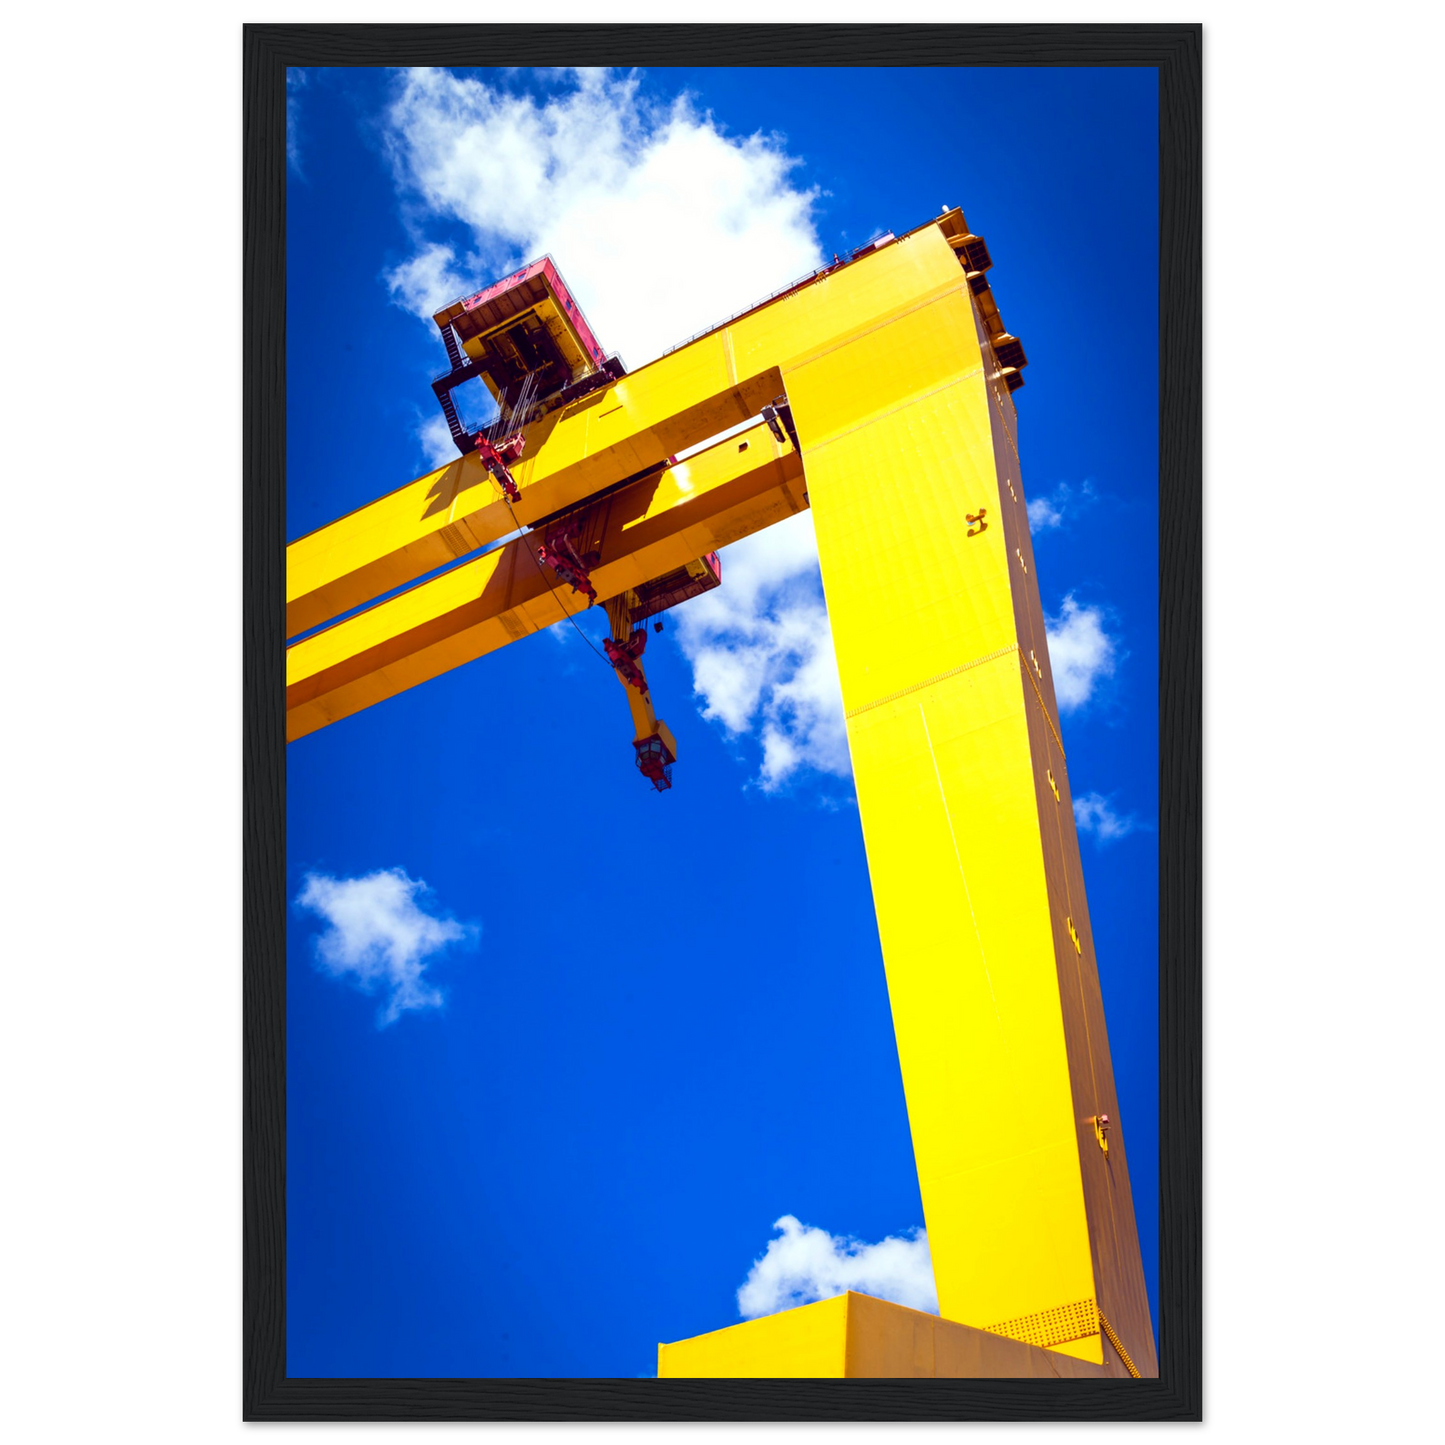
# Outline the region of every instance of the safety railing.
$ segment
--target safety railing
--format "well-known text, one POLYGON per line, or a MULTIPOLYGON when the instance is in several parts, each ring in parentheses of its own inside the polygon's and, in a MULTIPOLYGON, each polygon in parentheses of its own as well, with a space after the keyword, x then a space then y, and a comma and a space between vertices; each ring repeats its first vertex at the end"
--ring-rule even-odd
POLYGON ((660 353, 659 359, 687 346, 722 327, 728 325, 755 310, 786 294, 836 271, 851 263, 854 258, 850 257, 835 260, 824 266, 817 268, 732 314, 700 330, 691 336, 660 353))

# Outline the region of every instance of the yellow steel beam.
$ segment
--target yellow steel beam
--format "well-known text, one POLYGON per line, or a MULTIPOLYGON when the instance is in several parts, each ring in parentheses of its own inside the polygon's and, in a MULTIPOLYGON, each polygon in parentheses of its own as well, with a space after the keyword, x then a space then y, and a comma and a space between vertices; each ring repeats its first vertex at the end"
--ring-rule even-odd
MULTIPOLYGON (((881 252, 775 301, 641 368, 612 385, 542 418, 529 429, 525 455, 513 470, 522 498, 510 509, 474 455, 436 470, 292 543, 287 550, 287 636, 294 636, 503 536, 513 529, 568 507, 752 416, 782 392, 781 373, 883 325, 904 308, 926 304, 930 293, 963 289, 964 275, 945 242, 947 268, 907 236, 881 252)), ((936 227, 923 234, 942 238, 936 227)))
MULTIPOLYGON (((538 537, 529 534, 291 646, 287 652, 287 734, 290 741, 580 611, 585 602, 534 560, 538 537)), ((589 521, 603 562, 591 573, 601 601, 639 586, 805 507, 800 459, 788 444, 777 443, 762 423, 597 503, 589 521)))
MULTIPOLYGON (((1049 774, 1066 797, 1066 777, 1013 438, 1013 409, 968 291, 929 288, 885 323, 783 369, 806 467, 933 1266, 943 1317, 1101 1362, 1100 1312, 1104 1312, 1146 1374, 1154 1372, 1152 1340, 1122 1149, 1102 1155, 1090 1121, 1102 1110, 1118 1120, 1092 952, 1072 819, 1055 800, 1049 774)), ((929 228, 906 243, 941 274, 959 271, 945 237, 929 228)))
POLYGON ((671 367, 659 386, 628 378, 539 420, 529 431, 525 454, 512 470, 521 495, 512 505, 472 453, 290 544, 287 555, 287 632, 296 634, 500 538, 516 528, 585 501, 589 497, 755 415, 782 390, 776 369, 740 381, 729 372, 724 347, 698 345, 689 367, 671 367))

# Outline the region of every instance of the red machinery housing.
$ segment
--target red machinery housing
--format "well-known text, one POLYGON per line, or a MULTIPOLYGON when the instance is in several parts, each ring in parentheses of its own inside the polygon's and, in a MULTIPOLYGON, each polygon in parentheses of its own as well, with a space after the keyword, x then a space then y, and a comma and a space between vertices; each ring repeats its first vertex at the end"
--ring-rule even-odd
POLYGON ((655 733, 650 737, 633 741, 636 752, 636 765, 641 773, 652 782, 657 792, 668 790, 671 786, 672 765, 676 759, 660 734, 655 733))
POLYGON ((632 632, 626 643, 622 643, 611 637, 604 638, 603 647, 608 659, 627 684, 646 696, 649 691, 645 676, 639 664, 640 659, 645 649, 647 637, 645 628, 640 628, 632 632))
POLYGON ((577 550, 575 535, 567 530, 549 535, 537 550, 537 557, 576 593, 587 596, 590 605, 597 601, 597 592, 590 579, 590 567, 596 565, 597 553, 588 553, 585 558, 577 550))
POLYGON ((485 433, 479 432, 471 440, 484 466, 501 487, 508 501, 515 504, 520 498, 520 490, 511 474, 508 463, 517 459, 522 451, 523 439, 519 432, 495 445, 485 433))
POLYGON ((633 626, 639 626, 651 617, 720 585, 721 577, 720 557, 713 551, 676 570, 635 589, 636 604, 630 607, 629 620, 633 626))
MULTIPOLYGON (((459 453, 475 452, 510 504, 522 495, 510 469, 523 453, 526 426, 536 417, 623 377, 627 370, 617 356, 607 357, 550 257, 545 257, 434 314, 452 367, 432 385, 459 453), (480 431, 464 426, 451 393, 459 386, 479 377, 498 405, 498 417, 480 431)), ((666 610, 721 584, 718 554, 711 553, 607 602, 612 635, 603 640, 604 654, 628 687, 635 689, 651 718, 647 680, 641 664, 647 641, 646 622, 666 610)), ((602 558, 581 536, 577 514, 538 523, 535 554, 538 564, 592 604, 599 599, 590 575, 602 558)), ((634 739, 636 767, 660 792, 670 788, 676 746, 660 720, 650 735, 634 739)), ((792 435, 791 416, 783 398, 766 412, 769 427, 781 437, 779 417, 792 435)))
POLYGON ((619 357, 606 355, 550 257, 544 257, 476 293, 449 304, 434 314, 450 363, 450 370, 431 383, 460 454, 477 448, 476 433, 464 425, 451 392, 465 382, 479 377, 500 405, 504 395, 516 397, 528 376, 541 411, 571 401, 627 373, 619 357))

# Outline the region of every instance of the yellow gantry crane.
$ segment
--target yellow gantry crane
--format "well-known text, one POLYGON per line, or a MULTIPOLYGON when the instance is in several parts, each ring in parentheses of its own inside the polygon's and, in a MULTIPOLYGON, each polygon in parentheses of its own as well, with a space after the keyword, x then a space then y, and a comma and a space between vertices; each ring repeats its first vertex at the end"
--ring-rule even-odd
POLYGON ((1157 1365, 1021 475, 1013 399, 1027 358, 998 316, 986 246, 955 208, 905 234, 884 237, 632 373, 603 352, 548 258, 436 314, 453 368, 435 387, 460 452, 457 460, 294 542, 287 551, 287 739, 303 736, 598 603, 609 615, 608 653, 630 700, 637 767, 659 788, 669 785, 677 745, 653 710, 642 665, 649 618, 719 582, 718 549, 811 506, 940 1311, 937 1317, 853 1293, 658 1347, 660 1376, 1156 1376, 1157 1365), (450 388, 479 375, 500 403, 498 424, 469 437, 451 405, 450 388))

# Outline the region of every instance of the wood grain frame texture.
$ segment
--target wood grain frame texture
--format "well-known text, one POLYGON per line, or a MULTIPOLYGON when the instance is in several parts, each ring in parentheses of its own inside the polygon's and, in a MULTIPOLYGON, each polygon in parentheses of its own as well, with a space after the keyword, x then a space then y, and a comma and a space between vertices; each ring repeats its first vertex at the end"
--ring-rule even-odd
POLYGON ((1201 538, 1202 431, 1201 29, 1198 25, 249 25, 243 29, 244 184, 243 516, 244 516, 243 1418, 250 1420, 1201 1420, 1202 1262, 1201 538), (1159 79, 1160 1258, 1157 1380, 687 1380, 286 1378, 286 1230, 284 625, 286 73, 287 66, 848 65, 1157 67, 1159 79))

